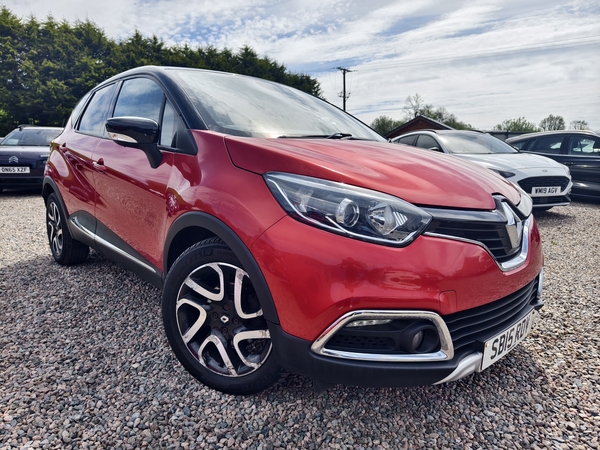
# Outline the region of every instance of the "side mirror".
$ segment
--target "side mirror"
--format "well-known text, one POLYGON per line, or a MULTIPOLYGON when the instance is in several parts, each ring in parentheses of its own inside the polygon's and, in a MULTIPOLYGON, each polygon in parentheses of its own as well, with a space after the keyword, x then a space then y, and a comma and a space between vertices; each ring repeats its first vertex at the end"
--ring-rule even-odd
POLYGON ((108 134, 111 139, 118 144, 127 147, 137 148, 143 151, 147 156, 152 168, 158 167, 162 159, 162 154, 158 148, 158 141, 160 133, 160 128, 157 122, 150 119, 138 117, 114 117, 107 120, 105 125, 108 134))
POLYGON ((429 150, 433 151, 442 152, 442 150, 440 148, 436 147, 432 147, 427 150, 429 150))

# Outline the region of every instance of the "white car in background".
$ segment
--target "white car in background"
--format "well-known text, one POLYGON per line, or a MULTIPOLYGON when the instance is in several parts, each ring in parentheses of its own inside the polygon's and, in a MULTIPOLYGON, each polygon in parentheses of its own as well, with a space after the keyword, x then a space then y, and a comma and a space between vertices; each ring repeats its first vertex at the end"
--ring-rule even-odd
POLYGON ((539 155, 523 153, 497 138, 483 132, 458 130, 420 130, 395 137, 391 142, 413 146, 454 155, 481 165, 499 174, 505 178, 518 185, 531 196, 534 208, 538 210, 547 210, 555 206, 569 205, 571 201, 569 196, 572 186, 571 176, 568 167, 553 160, 539 155))

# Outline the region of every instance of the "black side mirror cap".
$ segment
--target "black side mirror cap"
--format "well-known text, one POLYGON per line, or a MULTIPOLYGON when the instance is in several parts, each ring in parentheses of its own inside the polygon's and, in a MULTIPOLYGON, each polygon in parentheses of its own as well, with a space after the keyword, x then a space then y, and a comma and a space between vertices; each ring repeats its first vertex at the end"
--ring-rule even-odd
POLYGON ((157 122, 150 119, 138 117, 114 117, 107 120, 105 125, 108 134, 111 139, 118 144, 127 147, 137 148, 145 152, 152 168, 158 167, 162 159, 162 154, 158 148, 158 141, 160 134, 160 128, 157 122))

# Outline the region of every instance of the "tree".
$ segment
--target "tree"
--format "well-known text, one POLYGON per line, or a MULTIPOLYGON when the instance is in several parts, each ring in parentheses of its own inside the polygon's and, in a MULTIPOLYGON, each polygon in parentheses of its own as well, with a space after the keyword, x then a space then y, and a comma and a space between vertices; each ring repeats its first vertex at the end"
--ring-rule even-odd
POLYGON ((587 121, 583 120, 572 120, 570 124, 570 129, 575 130, 588 130, 589 128, 587 121))
POLYGON ((444 106, 435 108, 432 104, 425 104, 423 98, 417 93, 412 96, 409 95, 406 99, 403 109, 405 112, 405 121, 408 121, 419 115, 424 116, 445 124, 455 129, 473 129, 472 125, 459 121, 455 115, 447 111, 444 106))
POLYGON ((544 131, 561 130, 565 130, 565 122, 562 116, 555 116, 551 114, 540 122, 539 127, 544 131))
POLYGON ((539 128, 532 122, 527 121, 524 117, 521 117, 517 119, 508 119, 499 124, 494 127, 494 130, 501 131, 529 132, 534 132, 539 131, 539 128))
POLYGON ((405 120, 408 121, 414 118, 418 115, 423 115, 422 112, 425 105, 422 97, 417 93, 412 96, 407 96, 404 107, 403 108, 405 112, 405 120))
POLYGON ((62 126, 77 102, 85 93, 102 81, 124 70, 143 65, 168 65, 210 69, 250 75, 274 81, 291 86, 318 97, 323 97, 319 82, 308 75, 289 72, 285 66, 265 57, 259 57, 251 47, 242 47, 237 53, 227 49, 219 50, 213 47, 170 46, 156 36, 146 37, 136 30, 130 37, 119 42, 109 38, 92 21, 78 21, 73 24, 64 21, 58 22, 50 16, 42 23, 32 17, 27 20, 21 20, 6 7, 0 5, 0 112, 0 136, 10 131, 19 123, 62 126))
POLYGON ((385 115, 377 116, 373 121, 370 126, 378 133, 383 136, 384 136, 388 133, 401 125, 406 122, 399 120, 395 120, 385 115))

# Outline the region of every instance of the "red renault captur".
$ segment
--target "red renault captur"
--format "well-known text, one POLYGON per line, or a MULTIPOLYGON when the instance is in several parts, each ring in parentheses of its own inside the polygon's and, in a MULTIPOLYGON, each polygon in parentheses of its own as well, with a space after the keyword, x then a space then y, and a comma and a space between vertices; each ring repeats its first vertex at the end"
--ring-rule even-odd
POLYGON ((367 386, 410 386, 448 382, 487 368, 512 350, 530 331, 541 304, 543 256, 530 198, 519 188, 490 171, 446 155, 388 143, 358 120, 324 101, 288 87, 261 79, 203 70, 145 66, 110 78, 88 93, 75 108, 62 134, 53 142, 43 185, 49 243, 56 262, 69 265, 85 260, 91 247, 163 289, 162 312, 167 339, 181 364, 202 383, 224 392, 244 394, 260 391, 275 381, 281 367, 311 377, 319 390, 337 383, 367 386))

